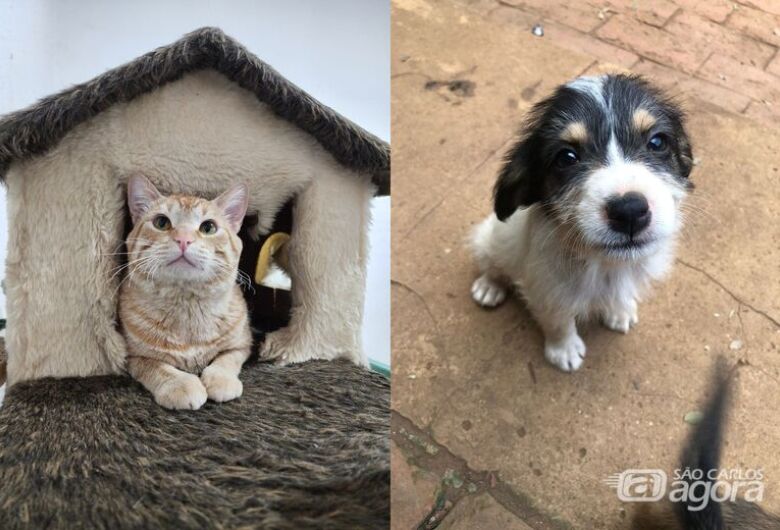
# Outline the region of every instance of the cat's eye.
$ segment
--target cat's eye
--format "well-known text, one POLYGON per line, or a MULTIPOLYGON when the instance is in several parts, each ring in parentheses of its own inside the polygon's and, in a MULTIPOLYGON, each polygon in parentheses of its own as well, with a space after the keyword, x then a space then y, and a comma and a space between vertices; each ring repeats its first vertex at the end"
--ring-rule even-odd
POLYGON ((199 228, 200 232, 206 235, 214 235, 217 231, 217 226, 215 222, 211 220, 207 220, 202 223, 199 228))
POLYGON ((171 227, 171 222, 169 218, 164 215, 156 215, 152 221, 153 226, 159 230, 164 231, 168 231, 171 227))

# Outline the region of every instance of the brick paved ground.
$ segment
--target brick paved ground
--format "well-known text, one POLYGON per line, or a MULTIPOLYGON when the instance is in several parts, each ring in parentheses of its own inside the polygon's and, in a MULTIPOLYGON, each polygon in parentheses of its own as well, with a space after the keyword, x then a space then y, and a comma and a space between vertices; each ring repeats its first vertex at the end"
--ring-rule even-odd
POLYGON ((770 124, 777 124, 780 111, 780 0, 746 0, 738 2, 722 0, 587 0, 575 2, 564 0, 463 0, 462 4, 481 13, 497 23, 528 29, 538 22, 543 25, 546 37, 558 46, 593 56, 596 60, 588 72, 616 66, 652 76, 661 84, 707 100, 729 111, 746 115, 770 124))
POLYGON ((780 207, 777 117, 780 113, 780 0, 581 0, 393 0, 393 417, 392 422, 393 528, 479 529, 625 528, 630 512, 601 481, 610 473, 632 467, 673 468, 689 428, 682 416, 698 407, 713 354, 722 354, 738 368, 737 399, 729 426, 723 465, 764 468, 768 478, 764 507, 780 511, 780 459, 773 457, 780 442, 780 284, 777 273, 780 207), (540 334, 521 304, 508 304, 490 313, 474 306, 467 293, 475 271, 463 243, 466 232, 489 211, 490 188, 513 131, 529 106, 560 83, 580 74, 616 70, 642 73, 684 98, 697 158, 695 204, 707 212, 690 224, 675 273, 642 308, 642 323, 625 338, 594 327, 585 333, 590 353, 583 369, 574 375, 560 373, 542 361, 540 334), (540 22, 545 37, 533 37, 529 29, 540 22))

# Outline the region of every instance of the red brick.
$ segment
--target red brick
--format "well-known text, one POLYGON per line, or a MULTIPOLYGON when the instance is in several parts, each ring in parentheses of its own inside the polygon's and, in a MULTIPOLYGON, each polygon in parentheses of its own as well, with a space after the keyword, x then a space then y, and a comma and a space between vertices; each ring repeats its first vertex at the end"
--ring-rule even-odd
POLYGON ((708 59, 698 73, 699 76, 729 89, 757 100, 765 100, 773 104, 780 102, 780 85, 776 77, 765 71, 755 67, 744 61, 740 61, 726 56, 715 54, 708 59))
POLYGON ((664 25, 678 9, 677 5, 669 0, 654 0, 650 2, 639 2, 635 0, 606 0, 604 3, 611 11, 627 15, 637 19, 645 23, 660 27, 664 25))
POLYGON ((683 11, 666 26, 665 30, 689 41, 689 46, 700 50, 723 54, 739 59, 747 59, 753 66, 763 67, 775 53, 775 49, 770 45, 756 41, 728 28, 710 21, 698 15, 689 12, 683 11))
POLYGON ((734 113, 742 113, 750 102, 750 98, 704 80, 695 78, 691 76, 649 61, 641 61, 632 70, 636 73, 645 76, 674 95, 681 95, 685 98, 694 98, 709 102, 734 113))
POLYGON ((780 122, 780 106, 757 101, 753 101, 749 105, 744 114, 749 117, 766 125, 777 127, 780 122))
POLYGON ((691 40, 690 35, 678 35, 669 33, 661 29, 645 24, 625 15, 616 14, 595 33, 598 37, 616 45, 630 50, 642 56, 663 64, 667 64, 687 72, 694 73, 706 59, 711 52, 704 46, 697 46, 691 40))
POLYGON ((598 17, 600 8, 594 0, 572 2, 568 0, 504 0, 504 4, 509 4, 529 13, 548 20, 555 21, 583 32, 590 32, 604 21, 598 17))
POLYGON ((484 16, 500 4, 495 0, 453 0, 457 3, 462 5, 471 10, 484 16))
POLYGON ((748 6, 770 13, 777 15, 780 15, 780 2, 777 0, 739 0, 740 4, 748 6))
POLYGON ((621 74, 631 74, 633 70, 611 63, 597 61, 591 64, 581 75, 586 76, 612 75, 621 74))
POLYGON ((773 60, 766 66, 766 71, 780 77, 780 51, 775 56, 773 60))
POLYGON ((776 15, 748 7, 740 7, 728 18, 727 25, 752 37, 775 46, 780 46, 780 15, 776 15))
POLYGON ((535 24, 542 24, 545 30, 545 36, 546 36, 548 21, 539 15, 518 8, 505 5, 501 5, 490 11, 487 17, 487 20, 496 22, 502 25, 510 26, 525 32, 530 32, 535 24))
POLYGON ((611 14, 620 13, 630 16, 651 25, 662 26, 677 11, 677 6, 670 0, 654 0, 650 2, 631 0, 580 0, 573 2, 566 0, 505 0, 501 3, 512 5, 527 12, 565 25, 583 32, 589 32, 603 23, 611 14))
POLYGON ((735 4, 733 0, 673 0, 675 4, 687 11, 691 11, 717 23, 723 23, 734 9, 735 4))
POLYGON ((568 27, 548 20, 542 19, 518 9, 505 6, 501 6, 490 13, 489 19, 507 25, 511 25, 529 33, 533 25, 541 22, 544 28, 544 38, 556 45, 569 50, 588 55, 600 60, 616 64, 625 67, 629 67, 638 61, 639 57, 635 54, 607 43, 568 27))

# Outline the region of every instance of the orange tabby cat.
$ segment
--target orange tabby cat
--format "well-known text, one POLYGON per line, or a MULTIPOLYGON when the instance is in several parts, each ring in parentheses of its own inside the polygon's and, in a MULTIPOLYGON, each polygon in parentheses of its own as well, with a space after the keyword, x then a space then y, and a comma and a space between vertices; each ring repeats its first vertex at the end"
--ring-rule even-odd
POLYGON ((122 283, 119 299, 119 317, 128 348, 127 371, 153 394, 157 403, 169 409, 198 409, 209 399, 220 403, 241 396, 243 388, 238 376, 243 364, 249 356, 252 342, 246 304, 236 280, 242 244, 237 234, 247 210, 247 187, 237 184, 212 201, 183 195, 162 196, 146 177, 137 175, 130 178, 128 184, 128 204, 134 226, 127 239, 127 276, 122 283))

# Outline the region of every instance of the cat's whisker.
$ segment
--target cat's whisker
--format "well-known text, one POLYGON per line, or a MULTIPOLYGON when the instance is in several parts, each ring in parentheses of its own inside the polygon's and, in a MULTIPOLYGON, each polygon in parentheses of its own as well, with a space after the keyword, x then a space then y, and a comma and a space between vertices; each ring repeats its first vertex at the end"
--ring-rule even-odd
POLYGON ((143 269, 148 267, 149 264, 159 260, 159 255, 151 255, 149 256, 144 256, 131 261, 121 266, 117 267, 115 271, 108 280, 113 281, 115 277, 123 272, 128 272, 128 276, 137 271, 143 271, 143 269))
POLYGON ((254 283, 251 277, 246 273, 240 269, 238 269, 237 280, 238 284, 242 286, 249 290, 254 294, 256 291, 254 287, 254 283))

